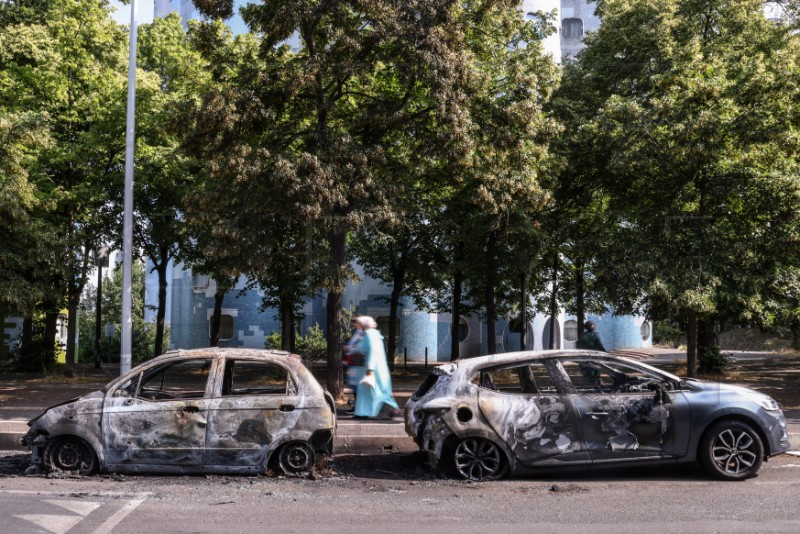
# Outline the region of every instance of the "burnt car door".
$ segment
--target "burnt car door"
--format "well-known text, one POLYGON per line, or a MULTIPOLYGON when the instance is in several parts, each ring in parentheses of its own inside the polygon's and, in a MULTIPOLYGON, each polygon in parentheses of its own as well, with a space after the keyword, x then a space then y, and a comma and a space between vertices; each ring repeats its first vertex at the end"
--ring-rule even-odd
POLYGON ((223 377, 210 404, 207 439, 207 451, 206 464, 211 465, 225 465, 256 466, 262 461, 269 446, 294 428, 301 416, 304 407, 296 383, 288 369, 274 362, 227 357, 224 363, 223 377))
POLYGON ((483 369, 477 372, 472 381, 478 386, 478 399, 481 413, 497 434, 507 445, 521 463, 525 465, 567 465, 573 463, 586 463, 591 460, 584 449, 579 420, 569 398, 558 392, 547 369, 541 361, 530 361, 520 364, 483 369))
POLYGON ((167 362, 145 369, 131 379, 109 391, 104 402, 103 421, 103 432, 107 464, 141 464, 183 466, 193 466, 202 464, 204 457, 208 401, 211 385, 209 380, 214 362, 212 357, 167 362))
POLYGON ((567 391, 578 412, 587 449, 594 463, 682 456, 686 454, 690 429, 689 406, 682 393, 677 390, 677 383, 647 367, 610 358, 571 357, 554 360, 554 374, 561 374, 562 389, 567 391))

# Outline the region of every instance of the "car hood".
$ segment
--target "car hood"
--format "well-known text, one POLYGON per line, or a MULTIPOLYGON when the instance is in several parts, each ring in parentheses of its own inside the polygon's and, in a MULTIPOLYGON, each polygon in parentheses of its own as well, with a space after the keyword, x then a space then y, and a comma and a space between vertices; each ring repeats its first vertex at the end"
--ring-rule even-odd
POLYGON ((102 411, 102 402, 105 395, 102 390, 97 390, 78 397, 67 400, 49 407, 42 413, 28 422, 28 426, 31 427, 38 423, 46 421, 51 421, 63 417, 70 417, 70 415, 86 414, 102 411))
POLYGON ((770 396, 752 389, 741 386, 726 383, 705 381, 694 379, 683 379, 695 391, 726 393, 738 395, 763 406, 766 403, 775 403, 774 399, 770 396))

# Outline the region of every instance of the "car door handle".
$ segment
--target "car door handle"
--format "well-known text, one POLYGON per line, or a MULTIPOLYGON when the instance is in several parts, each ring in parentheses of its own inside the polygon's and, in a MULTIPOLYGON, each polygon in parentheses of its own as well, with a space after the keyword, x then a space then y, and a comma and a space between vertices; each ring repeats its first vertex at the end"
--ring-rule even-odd
POLYGON ((282 404, 284 405, 280 405, 279 410, 283 412, 289 412, 294 411, 295 407, 294 405, 286 404, 282 404))
POLYGON ((199 413, 200 410, 198 406, 184 406, 181 411, 188 413, 199 413))

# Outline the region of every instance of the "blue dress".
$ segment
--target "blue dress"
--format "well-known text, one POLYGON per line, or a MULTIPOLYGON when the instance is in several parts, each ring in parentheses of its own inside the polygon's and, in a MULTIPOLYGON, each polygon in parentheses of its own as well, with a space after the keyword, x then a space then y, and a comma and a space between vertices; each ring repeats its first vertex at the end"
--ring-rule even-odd
POLYGON ((378 415, 385 404, 397 410, 398 406, 392 394, 391 378, 383 344, 383 338, 379 331, 373 328, 367 330, 365 335, 359 343, 359 351, 366 356, 365 368, 372 371, 375 378, 375 388, 362 383, 358 385, 354 415, 364 417, 374 417, 378 415))

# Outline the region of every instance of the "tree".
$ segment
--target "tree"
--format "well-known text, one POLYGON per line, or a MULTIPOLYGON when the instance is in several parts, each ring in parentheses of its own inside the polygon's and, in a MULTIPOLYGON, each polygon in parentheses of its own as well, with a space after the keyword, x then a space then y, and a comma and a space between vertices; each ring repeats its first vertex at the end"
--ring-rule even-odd
POLYGON ((125 57, 123 31, 111 20, 107 3, 103 1, 85 0, 73 1, 59 0, 43 3, 21 0, 2 3, 8 24, 3 27, 3 52, 4 105, 9 109, 31 110, 46 118, 52 144, 38 153, 35 187, 48 209, 40 214, 53 231, 49 242, 59 268, 52 272, 50 297, 42 304, 47 310, 49 321, 53 321, 64 294, 69 315, 67 354, 67 375, 73 362, 77 307, 89 267, 88 253, 108 230, 107 184, 119 175, 119 156, 122 151, 122 124, 125 57))
POLYGON ((46 209, 36 195, 36 189, 31 180, 30 171, 37 151, 47 146, 50 142, 46 122, 41 115, 29 112, 10 113, 0 108, 0 188, 0 222, 10 232, 3 232, 0 238, 0 250, 4 251, 0 257, 0 308, 28 315, 44 297, 42 283, 51 271, 40 264, 42 258, 31 251, 41 252, 46 247, 48 228, 35 216, 37 211, 46 209))
POLYGON ((619 230, 634 247, 633 258, 648 296, 678 304, 688 315, 688 374, 695 372, 698 329, 723 317, 741 317, 753 311, 761 297, 763 285, 780 264, 780 257, 796 258, 797 213, 797 108, 791 103, 798 90, 796 79, 798 35, 788 26, 766 21, 761 1, 604 1, 597 6, 603 23, 599 31, 587 39, 587 47, 579 58, 590 88, 602 94, 603 104, 589 127, 609 147, 610 155, 603 168, 603 185, 618 212, 619 230))

